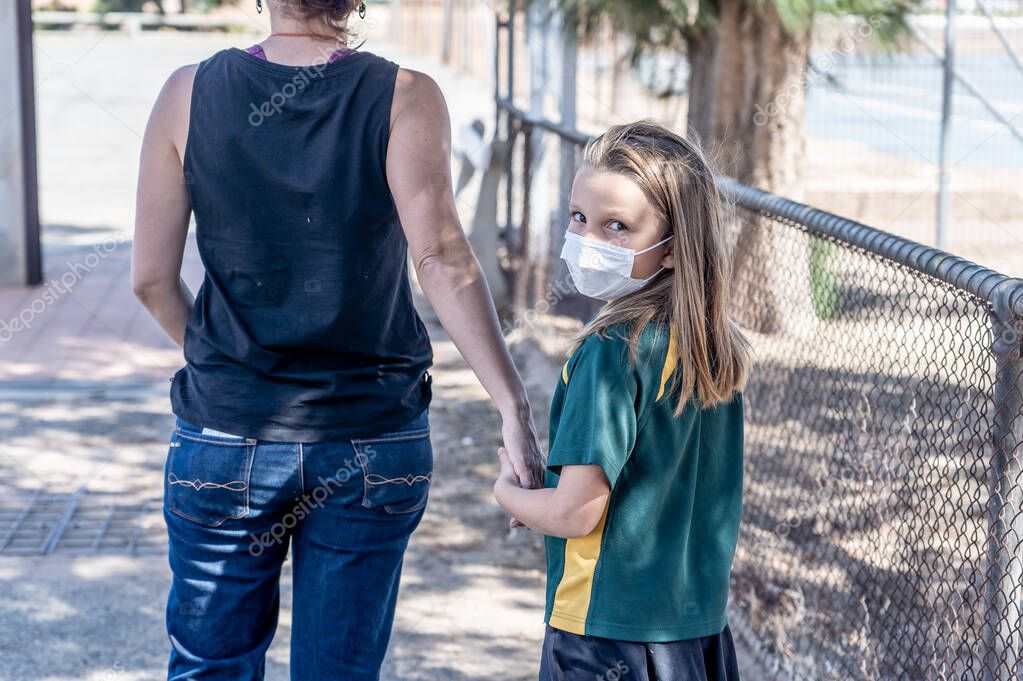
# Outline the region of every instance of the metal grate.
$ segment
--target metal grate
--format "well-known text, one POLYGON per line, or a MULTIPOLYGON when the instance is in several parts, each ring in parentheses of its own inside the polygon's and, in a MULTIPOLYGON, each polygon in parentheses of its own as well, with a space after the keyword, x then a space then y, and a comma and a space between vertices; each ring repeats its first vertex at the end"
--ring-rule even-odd
POLYGON ((92 494, 80 491, 69 495, 38 492, 0 498, 0 556, 27 555, 90 555, 119 554, 140 555, 163 553, 166 549, 166 537, 160 497, 126 503, 114 495, 92 494))

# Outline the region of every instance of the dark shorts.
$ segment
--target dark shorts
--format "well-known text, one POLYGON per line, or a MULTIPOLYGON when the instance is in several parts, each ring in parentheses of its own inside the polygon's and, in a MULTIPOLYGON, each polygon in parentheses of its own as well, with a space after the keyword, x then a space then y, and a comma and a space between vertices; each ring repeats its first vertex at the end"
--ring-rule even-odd
POLYGON ((720 633, 699 638, 661 643, 642 643, 579 635, 552 628, 547 625, 543 644, 539 680, 544 681, 692 681, 740 681, 731 633, 727 624, 720 633))

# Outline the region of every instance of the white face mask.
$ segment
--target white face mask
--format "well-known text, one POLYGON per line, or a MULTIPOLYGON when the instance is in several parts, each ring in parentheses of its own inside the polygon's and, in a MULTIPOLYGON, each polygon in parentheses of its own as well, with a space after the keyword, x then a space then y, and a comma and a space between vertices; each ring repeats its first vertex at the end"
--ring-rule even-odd
POLYGON ((613 244, 585 238, 568 230, 560 257, 565 260, 576 288, 583 295, 608 301, 639 290, 662 271, 664 266, 648 278, 640 279, 631 277, 635 255, 647 252, 671 239, 673 234, 645 249, 637 251, 613 244))

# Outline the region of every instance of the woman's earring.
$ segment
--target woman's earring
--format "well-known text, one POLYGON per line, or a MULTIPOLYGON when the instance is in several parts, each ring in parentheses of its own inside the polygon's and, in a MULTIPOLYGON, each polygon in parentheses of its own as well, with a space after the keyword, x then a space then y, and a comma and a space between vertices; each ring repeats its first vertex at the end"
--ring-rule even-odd
POLYGON ((262 0, 256 0, 256 3, 257 13, 262 13, 263 6, 262 4, 262 0))
POLYGON ((358 12, 360 19, 364 19, 366 15, 366 6, 365 2, 361 2, 358 8, 358 12))

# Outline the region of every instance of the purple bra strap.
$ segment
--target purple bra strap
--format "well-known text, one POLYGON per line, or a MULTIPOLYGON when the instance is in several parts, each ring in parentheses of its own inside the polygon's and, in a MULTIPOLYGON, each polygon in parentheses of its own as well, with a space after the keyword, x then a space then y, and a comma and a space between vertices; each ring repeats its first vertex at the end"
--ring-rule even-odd
MULTIPOLYGON (((346 56, 355 52, 353 49, 346 47, 342 47, 332 53, 328 59, 328 64, 339 60, 346 56)), ((257 44, 255 44, 245 49, 245 51, 263 60, 267 60, 265 52, 261 46, 257 44)))

